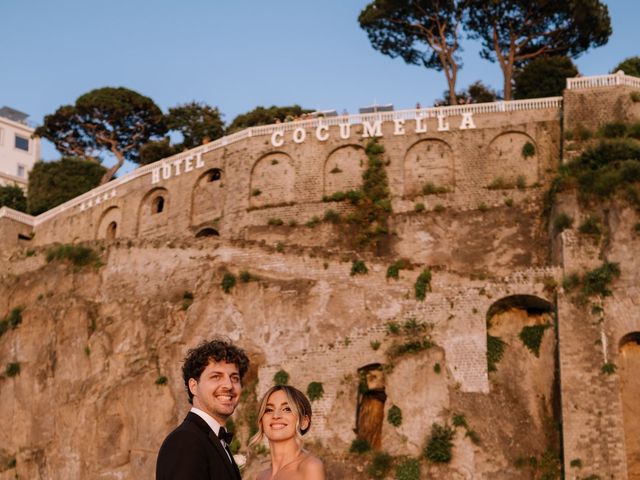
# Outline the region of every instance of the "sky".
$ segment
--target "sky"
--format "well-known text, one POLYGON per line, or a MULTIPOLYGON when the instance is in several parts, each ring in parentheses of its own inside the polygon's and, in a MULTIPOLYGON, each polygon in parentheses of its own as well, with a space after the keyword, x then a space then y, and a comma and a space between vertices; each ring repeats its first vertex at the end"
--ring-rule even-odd
MULTIPOLYGON (((443 73, 408 64, 399 58, 393 59, 374 50, 357 21, 359 13, 371 0, 0 0, 0 103, 27 113, 33 126, 40 125, 46 115, 93 89, 108 86, 127 87, 152 98, 164 112, 173 106, 195 100, 218 108, 228 124, 237 115, 261 106, 298 104, 310 109, 356 112, 360 106, 391 103, 398 109, 414 108, 417 102, 429 107, 447 88, 443 73)), ((574 60, 582 76, 607 74, 624 58, 640 54, 640 36, 637 31, 640 6, 639 0, 606 0, 614 32, 605 46, 591 50, 574 60)), ((501 91, 502 75, 498 65, 480 58, 476 41, 464 40, 463 65, 457 84, 458 91, 478 80, 501 91)), ((45 140, 42 144, 42 158, 49 161, 60 157, 52 144, 45 140)))

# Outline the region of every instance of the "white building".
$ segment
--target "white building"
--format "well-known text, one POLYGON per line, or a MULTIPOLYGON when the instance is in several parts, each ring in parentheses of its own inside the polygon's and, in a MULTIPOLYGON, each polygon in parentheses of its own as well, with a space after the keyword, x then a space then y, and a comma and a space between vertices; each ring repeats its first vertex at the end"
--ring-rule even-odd
POLYGON ((5 106, 0 109, 0 185, 17 185, 26 190, 27 186, 29 173, 40 156, 40 138, 31 138, 35 130, 26 124, 27 115, 21 112, 5 106))

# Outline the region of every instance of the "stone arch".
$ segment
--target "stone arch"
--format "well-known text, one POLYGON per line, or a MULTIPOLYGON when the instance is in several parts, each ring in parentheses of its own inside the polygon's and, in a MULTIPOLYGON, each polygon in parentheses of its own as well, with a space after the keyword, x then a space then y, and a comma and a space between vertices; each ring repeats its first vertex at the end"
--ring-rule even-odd
POLYGON ((364 148, 358 145, 345 145, 337 148, 329 154, 324 164, 324 184, 323 195, 330 195, 338 191, 346 191, 360 188, 362 184, 362 175, 366 168, 368 160, 364 148))
POLYGON ((517 409, 518 422, 529 425, 526 434, 536 441, 544 442, 548 435, 545 419, 551 418, 560 419, 560 414, 557 393, 559 389, 558 379, 555 374, 556 368, 556 344, 554 310, 554 305, 548 300, 535 295, 517 294, 498 299, 487 309, 487 350, 488 368, 492 376, 491 391, 496 396, 509 395, 517 409))
POLYGON ((291 157, 283 152, 272 152, 259 159, 254 165, 251 172, 249 198, 251 207, 256 208, 285 204, 294 201, 295 169, 291 157))
POLYGON ((455 166, 453 150, 447 142, 439 139, 430 138, 416 142, 408 149, 403 161, 403 172, 404 196, 421 195, 425 184, 430 183, 435 187, 453 191, 455 187, 455 166))
POLYGON ((147 192, 142 199, 139 206, 137 218, 137 230, 138 236, 159 236, 165 234, 167 229, 170 206, 170 196, 168 190, 162 187, 156 187, 147 192))
POLYGON ((198 238, 217 236, 219 236, 219 232, 215 229, 211 227, 206 227, 201 229, 196 233, 195 237, 198 238))
POLYGON ((627 471, 629 478, 640 478, 640 438, 638 434, 640 427, 640 405, 637 400, 640 393, 640 330, 624 335, 619 343, 618 370, 620 381, 626 456, 627 460, 627 471))
POLYGON ((356 415, 356 425, 355 432, 358 439, 366 440, 371 448, 376 449, 381 449, 382 431, 382 427, 384 419, 384 407, 387 397, 385 389, 385 380, 384 371, 382 365, 378 363, 374 363, 362 367, 358 369, 358 376, 359 382, 356 415))
POLYGON ((103 212, 99 220, 95 238, 98 239, 114 239, 120 237, 122 217, 121 209, 116 206, 111 206, 103 212), (113 224, 115 224, 115 228, 113 228, 113 224))
POLYGON ((538 147, 534 139, 524 132, 514 131, 508 131, 500 134, 493 138, 488 146, 486 162, 486 180, 488 185, 500 178, 507 184, 515 186, 518 181, 518 177, 523 177, 527 186, 537 183, 539 179, 539 158, 538 147), (533 145, 533 154, 527 157, 523 152, 527 144, 533 145))
POLYGON ((191 225, 199 225, 205 222, 210 221, 223 215, 224 199, 224 170, 217 168, 212 168, 200 175, 193 186, 191 198, 191 225))

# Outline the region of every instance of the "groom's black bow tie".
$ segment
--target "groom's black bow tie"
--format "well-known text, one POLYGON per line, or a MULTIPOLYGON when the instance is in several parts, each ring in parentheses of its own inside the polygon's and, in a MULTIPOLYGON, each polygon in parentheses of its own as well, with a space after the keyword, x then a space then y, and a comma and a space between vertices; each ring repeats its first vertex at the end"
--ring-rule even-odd
POLYGON ((233 433, 231 432, 227 432, 225 428, 224 427, 220 427, 218 434, 218 438, 223 441, 229 446, 233 438, 233 433))

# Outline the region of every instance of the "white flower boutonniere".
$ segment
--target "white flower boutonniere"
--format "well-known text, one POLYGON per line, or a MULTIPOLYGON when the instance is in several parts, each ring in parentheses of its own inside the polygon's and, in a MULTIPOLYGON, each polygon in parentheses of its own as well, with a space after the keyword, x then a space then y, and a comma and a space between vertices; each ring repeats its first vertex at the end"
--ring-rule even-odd
POLYGON ((235 462, 241 470, 244 466, 245 466, 247 461, 247 457, 245 455, 241 454, 234 454, 233 457, 235 462))

